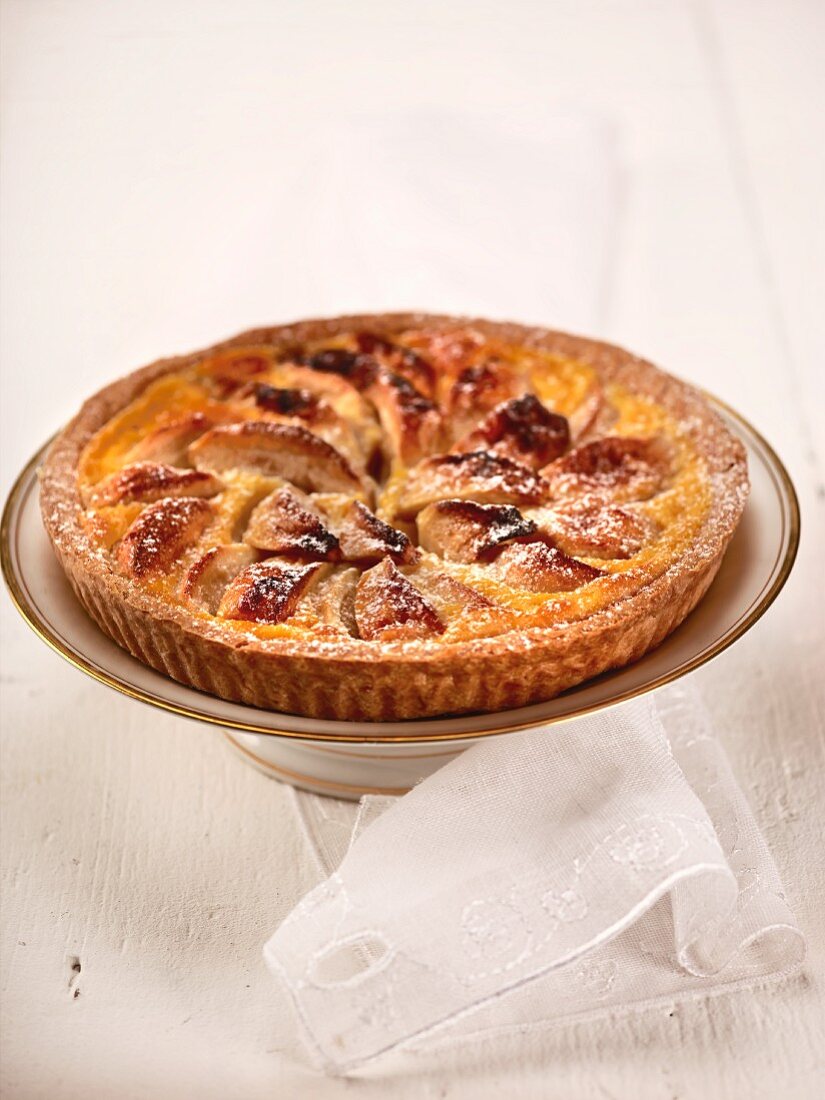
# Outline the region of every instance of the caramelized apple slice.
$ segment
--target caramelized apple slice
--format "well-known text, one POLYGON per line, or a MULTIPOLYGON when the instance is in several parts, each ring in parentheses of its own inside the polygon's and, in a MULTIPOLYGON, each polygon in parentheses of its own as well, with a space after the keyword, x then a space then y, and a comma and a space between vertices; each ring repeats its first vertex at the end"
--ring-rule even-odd
POLYGON ((283 416, 298 417, 311 423, 319 418, 319 414, 326 404, 322 398, 303 388, 280 388, 261 381, 251 384, 251 395, 256 406, 268 412, 283 416))
POLYGON ((499 606, 480 592, 439 569, 419 569, 412 573, 410 579, 424 596, 433 606, 441 619, 446 622, 460 615, 491 611, 499 606))
POLYGON ((236 469, 252 470, 267 476, 280 477, 305 490, 320 491, 363 492, 365 487, 342 454, 318 436, 300 426, 269 421, 244 421, 214 428, 199 439, 189 450, 196 468, 217 471, 236 469))
POLYGON ((490 450, 536 469, 541 468, 564 453, 571 439, 567 419, 550 411, 533 394, 525 394, 496 406, 478 426, 451 447, 452 453, 490 450))
POLYGON ((329 628, 352 637, 357 637, 357 627, 355 617, 355 593, 361 573, 358 569, 351 567, 335 569, 316 584, 308 597, 320 620, 329 628))
POLYGON ((133 447, 126 456, 129 461, 151 461, 172 465, 178 467, 188 465, 188 448, 194 441, 212 426, 212 422, 203 413, 193 413, 184 417, 176 418, 158 426, 133 447))
POLYGON ((554 498, 591 495, 618 501, 644 500, 655 494, 662 488, 669 473, 670 459, 666 445, 658 438, 604 437, 577 447, 542 470, 542 475, 549 484, 551 493, 554 498))
POLYGON ((438 554, 446 560, 469 563, 491 557, 506 544, 514 540, 541 539, 535 523, 523 516, 517 508, 511 505, 483 504, 467 500, 447 500, 432 503, 420 512, 417 518, 419 542, 424 549, 438 554))
POLYGON ((406 346, 424 355, 433 366, 436 376, 443 378, 453 378, 476 359, 485 343, 485 338, 480 333, 468 328, 456 328, 444 331, 429 331, 411 330, 400 335, 399 339, 406 346))
POLYGON ((287 389, 301 389, 326 402, 349 427, 357 439, 365 462, 369 460, 381 442, 381 434, 372 406, 347 379, 336 375, 315 371, 306 366, 290 363, 279 363, 269 373, 266 380, 274 386, 287 389))
POLYGON ((225 398, 232 394, 257 375, 265 373, 274 363, 274 355, 271 349, 253 346, 226 349, 204 360, 198 369, 212 381, 220 397, 225 398))
POLYGON ((368 385, 379 365, 372 357, 344 348, 328 348, 318 350, 302 357, 300 361, 313 371, 340 376, 359 388, 368 385))
POLYGON ((282 561, 273 558, 251 565, 236 576, 223 595, 218 610, 220 616, 231 619, 268 624, 282 623, 294 613, 300 600, 317 581, 328 572, 330 567, 320 563, 300 564, 282 561))
POLYGON ((285 422, 297 423, 305 426, 324 439, 347 457, 354 469, 363 468, 367 456, 355 431, 348 421, 338 413, 326 399, 304 388, 279 388, 264 382, 256 382, 251 384, 246 395, 254 402, 256 408, 285 422))
POLYGON ((355 334, 356 350, 338 347, 320 349, 301 357, 301 361, 315 371, 334 374, 346 379, 359 388, 368 386, 378 371, 387 370, 404 378, 419 392, 432 396, 436 373, 431 363, 414 349, 397 343, 387 337, 368 331, 361 331, 355 334))
POLYGON ((394 373, 401 376, 411 383, 417 391, 429 397, 433 397, 436 380, 436 372, 430 361, 413 349, 394 342, 388 338, 369 331, 361 331, 354 336, 360 352, 376 360, 394 373))
POLYGON ((460 438, 472 430, 485 415, 499 405, 519 396, 524 390, 524 383, 509 364, 492 359, 485 362, 469 366, 460 371, 445 400, 445 419, 449 426, 452 440, 460 438))
POLYGON ((361 575, 355 594, 355 615, 359 636, 365 640, 395 641, 426 637, 444 632, 445 627, 434 608, 388 558, 361 575))
POLYGON ((376 409, 393 457, 397 457, 406 465, 412 465, 436 447, 441 429, 441 416, 434 403, 424 396, 405 378, 382 368, 365 391, 376 409))
POLYGON ((604 575, 602 571, 569 556, 561 550, 541 542, 515 543, 505 547, 496 559, 492 567, 495 573, 510 587, 541 593, 573 590, 604 575))
POLYGON ((305 390, 327 401, 341 414, 353 418, 365 414, 369 415, 369 406, 352 383, 343 376, 315 370, 308 366, 297 362, 283 362, 275 365, 268 373, 266 379, 259 379, 260 384, 269 384, 281 388, 305 390), (345 407, 341 407, 341 402, 345 402, 345 407))
POLYGON ((215 615, 224 591, 239 573, 258 560, 259 556, 256 550, 246 545, 234 543, 213 547, 195 562, 188 571, 181 586, 181 593, 184 599, 199 609, 215 615))
POLYGON ((208 472, 189 469, 180 469, 172 466, 145 461, 128 465, 103 480, 88 495, 88 505, 95 507, 137 502, 148 503, 167 497, 212 497, 222 490, 223 484, 218 478, 208 472))
POLYGON ((577 408, 569 414, 571 437, 576 444, 597 438, 608 436, 619 418, 619 411, 608 399, 600 385, 594 381, 591 389, 577 408))
POLYGON ((360 502, 356 501, 351 503, 338 530, 341 551, 345 560, 365 563, 378 562, 387 557, 397 564, 410 564, 418 560, 419 554, 407 535, 380 519, 360 502))
POLYGON ((338 539, 326 528, 317 514, 312 510, 310 500, 296 490, 281 487, 263 499, 252 511, 243 538, 244 542, 257 549, 285 555, 295 555, 322 560, 337 560, 340 556, 338 539))
POLYGON ((546 496, 547 488, 541 477, 529 468, 504 457, 485 451, 478 451, 462 454, 451 454, 435 456, 425 459, 412 470, 399 499, 398 511, 401 516, 412 516, 431 502, 445 498, 470 499, 482 503, 536 504, 546 496))
POLYGON ((660 528, 653 519, 628 508, 589 499, 585 499, 535 511, 532 515, 540 528, 548 533, 554 543, 568 554, 603 559, 627 559, 639 551, 645 543, 656 537, 660 528))
POLYGON ((187 550, 196 543, 213 518, 213 509, 209 502, 201 498, 181 497, 163 499, 146 507, 129 528, 116 549, 116 560, 122 572, 136 578, 167 573, 187 550))

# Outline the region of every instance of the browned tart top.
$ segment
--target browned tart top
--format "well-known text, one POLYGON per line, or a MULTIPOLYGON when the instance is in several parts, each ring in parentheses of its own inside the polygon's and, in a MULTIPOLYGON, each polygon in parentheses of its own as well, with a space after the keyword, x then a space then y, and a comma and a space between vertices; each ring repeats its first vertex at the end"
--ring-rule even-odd
POLYGON ((81 528, 98 563, 145 593, 196 618, 208 633, 256 640, 303 639, 314 645, 440 647, 531 628, 555 629, 616 605, 679 562, 706 537, 719 477, 711 459, 720 439, 741 466, 741 475, 724 488, 738 517, 747 483, 740 451, 694 391, 626 355, 620 369, 604 369, 597 344, 546 346, 502 327, 441 323, 358 325, 295 341, 288 330, 172 363, 142 384, 98 426, 81 451, 76 473, 81 528))

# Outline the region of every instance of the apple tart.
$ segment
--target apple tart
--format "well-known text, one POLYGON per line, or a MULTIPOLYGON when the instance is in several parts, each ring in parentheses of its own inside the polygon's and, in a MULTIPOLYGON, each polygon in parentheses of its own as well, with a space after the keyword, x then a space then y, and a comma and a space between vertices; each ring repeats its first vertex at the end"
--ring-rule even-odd
POLYGON ((114 383, 90 399, 54 443, 41 473, 43 519, 57 554, 84 608, 107 634, 141 661, 195 688, 250 705, 323 718, 372 721, 511 708, 547 699, 595 675, 636 660, 675 629, 707 591, 737 524, 749 489, 744 449, 697 391, 620 348, 556 332, 472 319, 406 314, 338 318, 251 331, 203 352, 158 362, 114 383))

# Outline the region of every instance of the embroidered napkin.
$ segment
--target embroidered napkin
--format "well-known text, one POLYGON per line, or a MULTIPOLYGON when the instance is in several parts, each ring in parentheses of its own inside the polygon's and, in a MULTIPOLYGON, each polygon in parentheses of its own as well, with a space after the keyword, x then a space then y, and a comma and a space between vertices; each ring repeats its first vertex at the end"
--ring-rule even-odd
MULTIPOLYGON (((695 694, 672 688, 652 700, 638 700, 584 719, 486 741, 464 753, 402 798, 363 800, 352 840, 338 867, 297 906, 264 947, 266 960, 288 988, 313 1055, 328 1072, 344 1072, 401 1043, 454 1039, 477 1032, 560 1022, 588 1014, 699 995, 790 971, 801 962, 805 945, 783 893, 774 863, 695 694)), ((331 814, 324 799, 300 793, 298 799, 322 866, 332 869, 345 839, 341 805, 331 814)))

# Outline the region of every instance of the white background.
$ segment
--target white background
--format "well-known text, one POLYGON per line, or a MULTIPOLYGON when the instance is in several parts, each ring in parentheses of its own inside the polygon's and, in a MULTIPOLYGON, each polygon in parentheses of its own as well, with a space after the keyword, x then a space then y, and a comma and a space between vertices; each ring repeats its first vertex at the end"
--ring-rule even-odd
MULTIPOLYGON (((823 484, 825 173, 823 129, 825 4, 795 0, 442 3, 5 0, 3 12, 2 195, 2 483, 5 492, 22 463, 100 384, 160 355, 197 347, 253 324, 360 308, 478 309, 592 333, 629 346, 736 405, 777 446, 800 490, 804 532, 798 567, 778 603, 748 636, 698 676, 739 779, 768 838, 811 948, 805 975, 771 990, 450 1052, 430 1060, 401 1056, 354 1083, 320 1080, 298 1062, 289 1019, 260 961, 260 945, 311 880, 285 789, 245 767, 216 734, 140 707, 89 682, 46 650, 3 603, 3 1082, 8 1097, 240 1097, 364 1095, 386 1097, 814 1097, 823 1085, 822 975, 825 952, 823 889, 823 484), (357 202, 345 165, 366 120, 533 127, 554 115, 590 117, 609 143, 616 198, 597 309, 585 318, 556 276, 544 302, 518 284, 517 248, 503 258, 509 195, 502 187, 495 226, 480 221, 478 263, 489 265, 484 296, 466 279, 432 299, 427 286, 449 284, 441 242, 394 207, 379 211, 387 248, 361 250, 347 214, 357 202), (415 246, 417 263, 400 269, 392 257, 415 246)), ((424 183, 438 164, 416 166, 424 183)), ((456 218, 473 212, 457 195, 456 218)))

